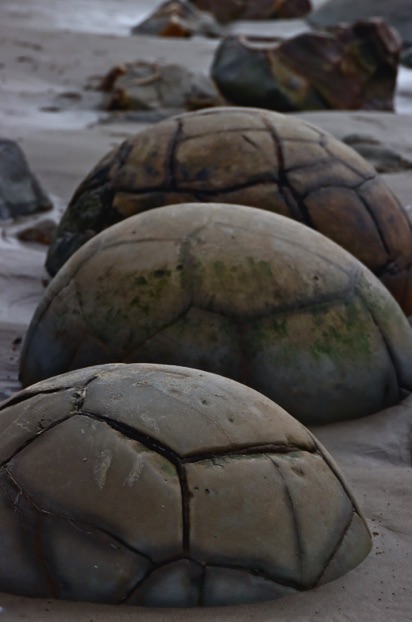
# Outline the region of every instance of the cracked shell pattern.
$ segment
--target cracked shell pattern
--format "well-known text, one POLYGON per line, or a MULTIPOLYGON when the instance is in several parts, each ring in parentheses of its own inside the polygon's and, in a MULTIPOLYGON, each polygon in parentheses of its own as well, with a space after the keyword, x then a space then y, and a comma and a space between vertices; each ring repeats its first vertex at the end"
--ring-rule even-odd
POLYGON ((361 563, 372 547, 367 525, 339 470, 327 452, 304 426, 266 397, 234 381, 210 373, 182 367, 147 364, 108 364, 72 372, 46 380, 16 394, 0 407, 0 590, 27 596, 148 606, 188 607, 238 604, 269 600, 312 588, 342 575, 361 563))
POLYGON ((412 332, 407 320, 398 305, 374 275, 349 253, 322 235, 286 217, 243 206, 192 203, 160 208, 132 217, 101 232, 76 252, 52 281, 33 318, 26 337, 21 358, 21 380, 25 386, 72 369, 112 362, 144 362, 183 365, 224 375, 259 390, 304 423, 324 423, 368 415, 399 402, 412 387, 412 332))
POLYGON ((287 216, 319 231, 352 253, 379 277, 408 315, 412 314, 412 289, 411 278, 412 258, 411 227, 405 211, 373 167, 351 148, 327 133, 301 120, 274 112, 248 108, 221 107, 177 116, 159 123, 130 138, 100 161, 77 189, 59 225, 47 256, 46 267, 54 275, 76 249, 98 232, 115 223, 134 214, 165 205, 196 201, 240 204, 256 207, 287 216))

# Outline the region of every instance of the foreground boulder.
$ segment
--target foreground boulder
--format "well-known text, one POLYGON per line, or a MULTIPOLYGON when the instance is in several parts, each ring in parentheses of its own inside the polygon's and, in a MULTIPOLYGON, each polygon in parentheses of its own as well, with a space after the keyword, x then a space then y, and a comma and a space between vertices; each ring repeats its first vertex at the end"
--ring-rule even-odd
POLYGON ((220 376, 182 367, 159 365, 111 365, 98 366, 53 378, 18 394, 0 408, 0 525, 1 529, 0 554, 0 590, 27 596, 159 607, 186 607, 240 604, 277 599, 333 581, 360 564, 371 550, 371 538, 366 522, 338 467, 314 436, 276 404, 249 388, 220 376))
POLYGON ((312 7, 310 0, 205 0, 192 0, 192 4, 196 5, 200 9, 212 13, 220 23, 227 23, 239 19, 284 19, 301 17, 306 15, 311 11, 312 7))
POLYGON ((336 25, 342 23, 351 23, 361 19, 367 19, 373 17, 380 17, 384 19, 393 27, 398 31, 402 38, 405 46, 412 46, 412 2, 409 0, 330 0, 309 15, 309 22, 314 26, 318 28, 336 25))
POLYGON ((371 165, 353 150, 329 134, 294 117, 258 109, 219 107, 173 117, 148 128, 122 143, 99 162, 77 189, 60 222, 47 257, 46 268, 53 275, 79 247, 101 230, 132 215, 157 207, 190 201, 236 203, 256 207, 288 216, 318 230, 351 252, 374 272, 390 290, 407 314, 412 314, 412 234, 408 218, 400 203, 371 165))
POLYGON ((187 2, 179 0, 169 0, 163 4, 150 16, 142 22, 132 28, 132 35, 151 35, 167 37, 190 37, 194 35, 201 35, 209 37, 219 37, 221 34, 221 29, 212 16, 199 10, 193 5, 187 2))
POLYGON ((144 62, 130 63, 113 68, 103 80, 100 89, 106 92, 103 105, 107 110, 124 110, 157 111, 166 115, 178 114, 184 111, 216 106, 221 103, 221 98, 211 80, 206 76, 194 73, 182 66, 144 62))
POLYGON ((52 207, 52 203, 31 171, 28 164, 25 156, 18 144, 11 140, 0 138, 0 219, 6 219, 33 214, 40 211, 50 210, 52 207))
POLYGON ((211 74, 223 96, 232 104, 267 108, 285 112, 292 111, 330 109, 351 110, 393 110, 401 43, 397 33, 381 19, 356 22, 353 26, 340 25, 331 32, 305 33, 284 41, 269 44, 265 41, 249 41, 244 37, 230 37, 224 40, 217 49, 211 70, 211 74))

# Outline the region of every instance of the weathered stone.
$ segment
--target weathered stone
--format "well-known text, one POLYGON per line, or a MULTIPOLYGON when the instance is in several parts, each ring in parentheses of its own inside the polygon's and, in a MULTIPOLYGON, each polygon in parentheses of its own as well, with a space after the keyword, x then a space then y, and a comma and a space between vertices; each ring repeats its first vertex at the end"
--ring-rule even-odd
POLYGON ((58 376, 20 392, 0 406, 0 531, 0 590, 27 596, 159 607, 187 607, 238 604, 271 600, 302 591, 342 576, 363 561, 372 546, 366 522, 337 466, 317 439, 283 409, 259 393, 221 376, 183 367, 159 365, 109 364, 58 376))
POLYGON ((57 224, 54 220, 48 219, 44 219, 29 227, 24 228, 18 231, 17 236, 21 241, 35 242, 46 246, 50 245, 56 232, 57 224))
POLYGON ((342 141, 349 145, 359 153, 364 158, 372 164, 379 173, 394 173, 412 169, 412 161, 392 149, 369 135, 350 134, 342 138, 342 141))
POLYGON ((249 41, 244 37, 227 37, 217 49, 211 70, 211 74, 223 96, 232 104, 260 107, 286 112, 290 111, 328 109, 355 110, 393 110, 393 104, 401 43, 397 33, 382 20, 373 19, 348 26, 341 25, 332 32, 316 32, 300 34, 285 41, 268 44, 263 40, 249 41))
POLYGON ((310 12, 312 7, 310 0, 204 0, 191 0, 193 4, 202 10, 212 13, 220 23, 227 23, 239 19, 282 19, 302 17, 310 12))
POLYGON ((288 218, 246 206, 196 203, 170 206, 146 212, 106 229, 83 246, 55 276, 34 316, 25 341, 21 361, 21 381, 26 385, 68 370, 109 361, 166 363, 198 368, 234 378, 266 394, 303 422, 324 422, 367 415, 399 401, 412 385, 412 331, 400 308, 376 278, 349 253, 311 229, 288 218))
POLYGON ((6 219, 13 218, 51 209, 52 205, 50 200, 29 168, 27 161, 23 152, 18 144, 11 140, 5 139, 0 139, 0 219, 6 219))
POLYGON ((335 25, 343 23, 351 23, 363 19, 368 19, 372 17, 380 17, 384 19, 399 32, 405 45, 412 45, 412 5, 410 0, 329 0, 310 14, 308 18, 310 23, 318 28, 335 25))
MULTIPOLYGON (((48 253, 46 267, 53 275, 74 251, 99 231, 127 217, 157 207, 190 201, 244 204, 282 214, 317 229, 351 252, 384 281, 408 315, 412 313, 412 288, 410 284, 412 263, 411 228, 408 218, 399 202, 373 167, 351 148, 319 129, 296 118, 258 109, 220 107, 186 114, 159 123, 129 139, 99 162, 76 191, 60 223, 48 253)), ((209 319, 221 336, 222 349, 226 348, 222 332, 228 335, 226 322, 209 319)))
POLYGON ((103 107, 109 110, 125 110, 156 111, 169 116, 189 110, 194 110, 216 106, 223 102, 211 80, 206 75, 196 74, 179 65, 173 65, 153 63, 138 61, 113 68, 103 80, 100 88, 108 93, 104 97, 103 107))
POLYGON ((199 10, 192 4, 183 0, 168 0, 163 4, 150 16, 142 22, 132 28, 132 35, 152 35, 168 37, 190 37, 194 35, 201 35, 209 37, 218 37, 222 34, 219 26, 212 16, 199 10))

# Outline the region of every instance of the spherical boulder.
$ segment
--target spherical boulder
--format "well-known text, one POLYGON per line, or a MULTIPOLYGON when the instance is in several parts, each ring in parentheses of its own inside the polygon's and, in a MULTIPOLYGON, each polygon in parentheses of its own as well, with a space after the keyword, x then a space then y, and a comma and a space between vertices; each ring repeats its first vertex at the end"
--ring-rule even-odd
POLYGON ((331 581, 357 566, 367 555, 372 544, 367 526, 339 470, 319 442, 304 427, 266 397, 232 380, 197 370, 170 366, 120 364, 97 366, 54 377, 18 393, 0 407, 0 527, 0 590, 24 595, 148 606, 203 606, 236 604, 275 599, 331 581))
POLYGON ((33 318, 24 343, 21 362, 21 381, 26 385, 72 369, 110 362, 144 362, 173 364, 202 369, 233 378, 264 393, 304 423, 320 423, 365 416, 398 402, 412 386, 412 331, 406 318, 390 294, 364 265, 326 237, 286 217, 245 206, 194 203, 163 207, 140 214, 106 229, 76 252, 52 281, 33 318))
POLYGON ((412 313, 412 235, 411 226, 401 205, 371 165, 350 147, 306 122, 274 112, 248 108, 221 107, 184 114, 161 122, 128 139, 99 162, 77 189, 60 223, 47 257, 46 268, 54 275, 73 252, 98 232, 122 219, 152 208, 189 201, 235 203, 256 207, 285 215, 318 230, 351 252, 374 272, 392 293, 408 315, 412 313))

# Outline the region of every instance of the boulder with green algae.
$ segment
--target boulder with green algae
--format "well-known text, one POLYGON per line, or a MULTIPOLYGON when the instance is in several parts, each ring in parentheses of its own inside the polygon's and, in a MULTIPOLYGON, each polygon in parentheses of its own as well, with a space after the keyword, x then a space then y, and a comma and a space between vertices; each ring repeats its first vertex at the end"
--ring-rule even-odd
POLYGON ((26 596, 147 606, 187 607, 240 604, 271 600, 310 589, 340 577, 363 561, 371 547, 371 538, 363 516, 336 464, 312 434, 277 405, 258 393, 232 380, 192 369, 173 366, 111 364, 94 367, 58 376, 18 393, 0 407, 0 530, 0 590, 26 596))
POLYGON ((243 204, 279 213, 302 222, 329 237, 352 253, 376 274, 391 292, 408 315, 412 313, 412 229, 404 209, 374 168, 350 147, 318 128, 297 118, 259 109, 222 107, 185 114, 168 119, 146 129, 124 142, 101 160, 78 187, 61 220, 48 253, 46 265, 49 272, 54 275, 73 252, 98 232, 115 223, 134 214, 166 205, 193 201, 243 204))
POLYGON ((78 250, 53 279, 31 322, 24 344, 21 363, 21 381, 26 385, 73 369, 108 362, 145 362, 173 364, 202 369, 230 377, 264 393, 304 423, 322 423, 365 416, 399 402, 412 387, 412 330, 401 309, 375 276, 350 254, 324 236, 291 219, 254 208, 236 205, 194 203, 163 207, 133 217, 103 231, 78 250))

